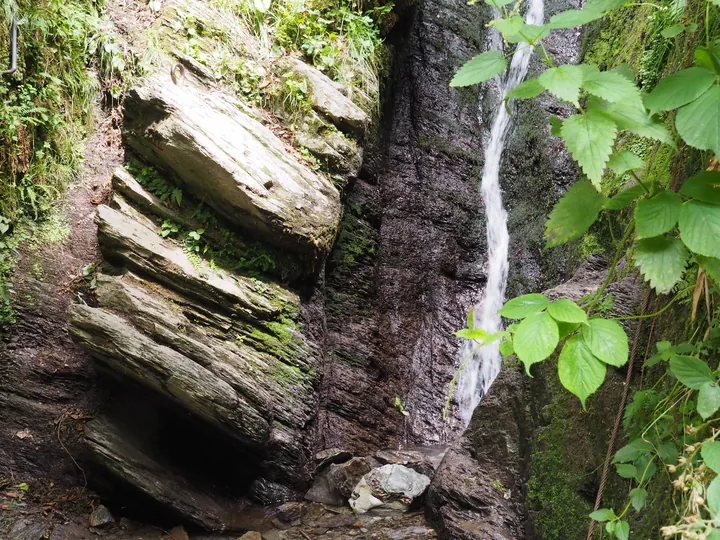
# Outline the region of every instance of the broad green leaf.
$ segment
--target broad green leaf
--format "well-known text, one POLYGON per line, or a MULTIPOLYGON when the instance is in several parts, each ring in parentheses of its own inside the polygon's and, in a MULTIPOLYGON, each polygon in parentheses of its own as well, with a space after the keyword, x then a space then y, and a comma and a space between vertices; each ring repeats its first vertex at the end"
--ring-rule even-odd
POLYGON ((643 453, 638 460, 634 463, 638 471, 636 478, 640 483, 647 481, 652 478, 657 471, 657 467, 654 463, 654 457, 649 453, 643 453))
POLYGON ((616 523, 614 534, 618 540, 628 540, 630 531, 629 522, 622 520, 617 522, 616 523))
POLYGON ((695 254, 695 257, 698 263, 703 270, 710 278, 716 285, 720 285, 720 260, 712 257, 706 257, 699 255, 695 254))
POLYGON ((710 509, 714 516, 718 516, 720 513, 720 476, 717 476, 710 484, 707 489, 707 499, 708 505, 710 509))
POLYGON ((491 6, 494 6, 499 8, 514 2, 515 0, 485 0, 485 3, 491 6))
POLYGON ((695 253, 709 257, 720 258, 720 243, 718 239, 720 235, 720 207, 700 202, 692 201, 682 204, 679 220, 679 228, 681 237, 686 246, 695 253))
POLYGON ((465 328, 454 333, 454 336, 471 340, 484 340, 489 336, 485 330, 479 328, 475 329, 469 328, 465 328))
POLYGON ((613 463, 625 463, 634 461, 640 457, 644 453, 651 452, 653 448, 652 444, 644 440, 639 438, 618 450, 613 459, 613 463))
POLYGON ((701 450, 701 456, 707 467, 713 470, 715 473, 720 474, 720 441, 711 441, 703 444, 701 450))
POLYGON ((584 409, 587 397, 594 393, 601 385, 604 380, 607 366, 594 356, 580 335, 574 335, 567 340, 560 354, 558 361, 558 372, 560 380, 564 387, 579 398, 584 409))
POLYGON ((640 136, 649 138, 663 142, 675 147, 675 142, 665 126, 661 122, 654 120, 646 111, 643 105, 635 102, 626 103, 622 102, 610 103, 595 97, 591 97, 588 101, 588 110, 592 110, 602 112, 610 117, 617 125, 618 129, 630 131, 640 136))
POLYGON ((582 86, 585 91, 609 102, 626 101, 641 101, 640 92, 634 83, 630 81, 621 74, 610 71, 600 71, 596 69, 585 70, 582 86))
POLYGON ((615 521, 610 521, 606 523, 605 524, 605 529, 607 533, 613 536, 614 536, 615 525, 615 521))
POLYGON ((585 343, 594 356, 606 363, 618 367, 622 366, 627 362, 629 352, 627 335, 621 326, 615 321, 599 318, 593 318, 588 321, 588 325, 583 327, 581 334, 585 343))
POLYGON ((505 303, 498 313, 504 317, 510 319, 521 319, 541 311, 547 307, 549 303, 548 298, 541 294, 533 293, 514 298, 505 303))
POLYGON ((569 323, 558 321, 556 321, 558 325, 559 333, 559 339, 561 340, 568 336, 576 330, 577 330, 581 323, 569 323))
MULTIPOLYGON (((617 175, 621 175, 628 171, 642 168, 644 164, 644 160, 629 151, 625 150, 611 155, 608 162, 608 167, 614 171, 617 175)), ((641 190, 642 190, 642 186, 638 186, 641 190)))
POLYGON ((555 349, 559 340, 557 324, 547 312, 531 314, 519 324, 514 336, 513 343, 516 355, 523 363, 529 376, 531 366, 546 359, 555 349))
POLYGON ((705 93, 715 81, 715 75, 706 69, 697 67, 693 67, 675 73, 661 80, 652 92, 645 97, 645 104, 652 114, 661 111, 673 110, 689 103, 705 93))
POLYGON ((676 24, 669 27, 665 28, 660 32, 662 37, 667 38, 673 38, 681 33, 685 30, 685 26, 681 24, 676 24))
POLYGON ((701 417, 705 420, 714 415, 720 407, 720 388, 717 383, 707 383, 699 389, 697 401, 697 410, 701 417))
POLYGON ((612 72, 613 71, 623 76, 630 81, 634 83, 635 81, 635 77, 631 67, 627 63, 623 63, 613 68, 612 72))
POLYGON ((602 18, 605 14, 601 11, 592 9, 587 9, 579 10, 571 9, 552 16, 547 26, 552 29, 561 29, 570 28, 586 24, 595 20, 602 18))
POLYGON ((621 7, 628 3, 627 0, 588 0, 584 5, 584 10, 600 11, 604 12, 613 10, 621 7))
POLYGON ((586 175, 599 191, 602 175, 611 153, 617 130, 616 124, 605 115, 594 111, 573 115, 564 122, 561 131, 562 137, 573 158, 577 161, 586 175))
POLYGON ((618 475, 624 478, 628 479, 635 478, 638 474, 638 469, 634 465, 625 463, 623 464, 617 464, 616 468, 618 475))
POLYGON ((484 82, 491 79, 505 70, 507 66, 507 62, 500 52, 493 50, 481 54, 476 56, 464 64, 456 73, 450 83, 450 87, 462 87, 469 86, 484 82))
POLYGON ((562 100, 570 102, 574 104, 578 103, 579 94, 583 79, 583 70, 579 66, 567 64, 556 68, 551 68, 542 73, 537 80, 552 94, 562 100))
POLYGON ((583 235, 595 221, 606 200, 604 196, 600 193, 586 180, 581 180, 571 187, 554 207, 546 224, 545 235, 547 239, 547 247, 556 247, 583 235))
POLYGON ((644 277, 658 293, 665 292, 675 285, 681 278, 690 254, 681 241, 675 238, 656 237, 638 241, 635 248, 634 257, 635 263, 639 268, 644 277))
POLYGON ((679 134, 687 144, 699 149, 713 151, 716 155, 720 155, 720 85, 713 85, 703 94, 692 102, 679 109, 676 116, 676 128, 679 134))
POLYGON ((512 338, 508 336, 501 342, 499 347, 499 351, 505 359, 514 354, 514 347, 512 338))
POLYGON ((558 117, 553 115, 549 117, 549 121, 551 125, 551 135, 554 137, 561 137, 561 130, 563 121, 558 117))
POLYGON ((620 210, 626 207, 646 192, 640 184, 635 184, 623 190, 613 197, 606 201, 605 208, 612 210, 620 210))
POLYGON ((516 86, 507 93, 505 99, 527 99, 536 97, 545 91, 545 87, 540 83, 538 79, 529 79, 516 86))
POLYGON ((697 357, 689 356, 674 356, 670 361, 670 372, 682 383, 686 386, 694 390, 698 390, 703 387, 706 383, 715 383, 716 380, 707 364, 697 357))
POLYGON ((524 23, 522 25, 515 34, 511 34, 505 35, 505 39, 510 43, 516 43, 523 42, 534 43, 541 39, 543 39, 549 35, 550 29, 544 25, 535 25, 524 23))
POLYGON ((614 520, 616 516, 613 510, 607 508, 603 508, 592 512, 589 516, 590 518, 598 522, 603 522, 607 521, 614 520))
POLYGON ((548 312, 557 322, 578 323, 582 323, 587 321, 587 314, 574 302, 567 299, 559 299, 549 304, 548 308, 548 312))
POLYGON ((505 34, 514 35, 521 29, 524 23, 524 19, 521 15, 508 18, 502 18, 495 20, 491 22, 496 28, 500 33, 505 34))
POLYGON ((645 505, 647 498, 648 493, 645 489, 640 487, 636 487, 630 491, 630 497, 632 505, 636 511, 640 511, 645 505))
POLYGON ((665 463, 669 463, 673 462, 677 459, 678 453, 676 446, 673 443, 669 442, 663 444, 658 447, 657 452, 660 459, 665 463))
POLYGON ((677 223, 682 205, 682 199, 674 192, 664 190, 649 199, 641 199, 638 203, 635 209, 635 217, 637 234, 638 238, 647 238, 661 235, 673 229, 677 223))
POLYGON ((704 171, 689 178, 681 187, 680 193, 693 199, 712 204, 720 205, 720 171, 704 171))
POLYGON ((694 60, 696 65, 710 70, 717 74, 720 74, 720 52, 717 43, 715 45, 709 48, 700 45, 694 52, 694 60))

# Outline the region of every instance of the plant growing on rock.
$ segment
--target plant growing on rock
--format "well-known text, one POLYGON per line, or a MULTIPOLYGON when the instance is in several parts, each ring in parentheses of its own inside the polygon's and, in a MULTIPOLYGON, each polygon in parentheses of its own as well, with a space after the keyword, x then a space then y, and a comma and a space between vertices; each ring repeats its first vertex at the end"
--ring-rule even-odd
MULTIPOLYGON (((515 99, 532 99, 546 92, 575 109, 568 118, 549 117, 551 136, 560 138, 586 177, 570 188, 551 212, 545 228, 548 249, 582 238, 601 216, 606 217, 615 252, 606 279, 597 291, 577 302, 566 299, 552 301, 542 294, 528 294, 508 300, 499 313, 511 322, 504 331, 489 333, 473 325, 472 316, 456 336, 476 342, 475 350, 499 340, 502 356, 515 355, 524 365, 529 376, 531 367, 558 352, 558 377, 564 387, 579 398, 583 406, 604 381, 608 367, 623 367, 629 360, 629 345, 622 321, 655 318, 679 302, 691 302, 694 333, 690 342, 673 347, 669 342, 656 343, 658 353, 645 367, 667 362, 666 376, 678 381, 663 393, 660 386, 634 398, 654 396, 648 417, 629 444, 614 454, 617 473, 635 483, 623 510, 599 509, 589 517, 604 524, 606 533, 623 540, 630 536, 629 509, 642 510, 647 498, 646 485, 661 464, 668 464, 683 501, 677 522, 664 528, 663 535, 687 538, 720 538, 720 479, 716 476, 720 469, 714 458, 717 432, 713 427, 720 404, 717 342, 716 286, 720 281, 720 169, 714 156, 720 155, 720 44, 718 22, 720 7, 716 0, 702 1, 696 14, 676 15, 685 22, 664 28, 661 38, 670 39, 684 32, 695 35, 692 65, 662 78, 653 88, 640 89, 628 65, 605 71, 592 64, 555 66, 542 43, 551 32, 590 23, 627 6, 623 0, 589 0, 583 8, 557 13, 544 25, 527 24, 520 14, 521 3, 510 0, 485 0, 497 9, 501 17, 491 22, 509 45, 536 48, 548 65, 543 73, 512 88, 505 97, 506 107, 515 99), (677 190, 670 178, 647 178, 648 162, 623 144, 629 136, 664 146, 672 154, 683 144, 701 151, 708 169, 693 175, 677 190), (623 257, 631 260, 651 290, 667 301, 656 312, 622 317, 609 317, 605 308, 608 287, 618 276, 618 265, 623 257), (680 414, 684 433, 665 424, 680 414), (704 301, 708 319, 695 316, 704 301), (679 462, 673 465, 682 439, 679 462), (697 438, 697 443, 687 443, 688 437, 697 438), (623 232, 614 234, 619 224, 623 232)), ((504 72, 512 54, 490 51, 475 56, 459 69, 449 85, 459 87, 482 83, 504 72)), ((644 406, 634 401, 628 408, 628 427, 644 406)))

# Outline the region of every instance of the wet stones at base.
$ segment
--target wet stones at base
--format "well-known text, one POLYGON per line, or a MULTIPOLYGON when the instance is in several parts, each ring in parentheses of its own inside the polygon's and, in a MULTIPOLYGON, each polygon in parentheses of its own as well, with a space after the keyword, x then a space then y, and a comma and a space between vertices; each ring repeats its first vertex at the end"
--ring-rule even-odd
POLYGON ((355 513, 364 513, 373 509, 404 511, 408 510, 413 502, 420 498, 425 492, 430 484, 430 478, 402 465, 385 465, 372 471, 363 477, 353 491, 349 502, 355 513))

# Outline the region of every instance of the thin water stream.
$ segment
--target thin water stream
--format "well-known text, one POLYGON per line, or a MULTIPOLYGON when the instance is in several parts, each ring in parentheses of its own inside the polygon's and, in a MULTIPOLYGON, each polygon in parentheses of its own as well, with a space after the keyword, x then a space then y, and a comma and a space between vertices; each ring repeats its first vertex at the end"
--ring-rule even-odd
MULTIPOLYGON (((487 220, 487 244, 488 248, 487 281, 481 301, 474 309, 474 326, 490 333, 500 331, 502 322, 498 312, 504 302, 508 271, 508 256, 509 236, 507 226, 507 213, 503 205, 499 176, 501 159, 512 119, 502 102, 498 108, 492 127, 489 141, 484 151, 484 166, 480 187, 487 220)), ((456 391, 462 419, 467 425, 473 411, 500 371, 502 364, 498 341, 481 347, 474 355, 460 375, 456 391)), ((525 78, 533 48, 524 43, 519 43, 502 87, 502 97, 525 78)), ((529 0, 526 20, 527 24, 542 24, 544 15, 544 0, 529 0)), ((467 341, 460 351, 462 361, 471 353, 475 345, 467 341)), ((493 47, 502 50, 502 40, 494 28, 493 47)))

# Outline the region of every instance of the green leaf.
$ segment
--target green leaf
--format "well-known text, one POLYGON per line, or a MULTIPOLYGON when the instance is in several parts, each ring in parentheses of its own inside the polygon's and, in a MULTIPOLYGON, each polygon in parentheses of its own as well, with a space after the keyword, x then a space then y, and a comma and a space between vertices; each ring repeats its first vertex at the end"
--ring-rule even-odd
POLYGON ((710 257, 706 257, 699 255, 695 254, 695 257, 698 263, 703 270, 710 278, 715 284, 720 284, 720 259, 710 257))
POLYGON ((645 97, 645 105, 653 114, 659 111, 666 111, 675 109, 691 102, 706 92, 714 82, 716 75, 704 68, 693 67, 675 73, 661 80, 652 92, 645 97))
POLYGON ((611 155, 608 162, 608 167, 612 169, 617 175, 621 175, 628 171, 642 168, 644 164, 644 160, 629 151, 625 150, 611 155))
POLYGON ((638 471, 636 467, 631 464, 624 463, 622 464, 617 464, 616 467, 618 475, 622 477, 628 479, 634 478, 638 475, 638 471))
POLYGON ((634 461, 640 457, 643 453, 647 453, 653 450, 652 444, 642 439, 635 439, 630 443, 617 451, 613 459, 613 463, 625 463, 634 461))
POLYGON ((515 34, 509 34, 505 35, 505 39, 510 43, 518 43, 526 40, 529 43, 534 43, 541 39, 543 39, 549 35, 550 29, 544 25, 535 25, 524 23, 522 25, 515 34))
POLYGON ((672 38, 676 36, 685 31, 686 27, 681 24, 676 24, 669 27, 665 28, 660 32, 662 37, 667 38, 672 38))
POLYGON ((549 117, 549 119, 551 126, 551 135, 554 137, 561 137, 561 130, 563 121, 558 117, 553 115, 549 117))
POLYGON ((645 278, 658 293, 665 292, 675 285, 682 277, 688 259, 689 253, 681 241, 675 238, 657 237, 638 241, 635 248, 634 259, 636 264, 645 278))
POLYGON ((703 94, 692 102, 679 109, 676 118, 676 128, 679 134, 687 144, 699 149, 713 151, 716 155, 720 155, 720 86, 714 85, 703 94))
POLYGON ((504 317, 510 319, 521 319, 541 311, 547 307, 549 303, 548 298, 541 294, 533 293, 514 298, 505 303, 498 313, 504 317))
POLYGON ((620 192, 605 203, 605 208, 612 210, 620 210, 625 208, 639 197, 645 193, 644 188, 639 184, 635 184, 620 192))
POLYGON ((583 70, 579 66, 567 64, 556 68, 551 68, 542 73, 537 80, 551 93, 560 99, 574 104, 578 103, 579 94, 583 79, 583 70))
POLYGON ((635 217, 637 234, 638 238, 645 238, 659 236, 669 231, 674 228, 678 221, 682 204, 682 199, 674 192, 664 190, 650 199, 643 199, 639 201, 635 209, 635 217))
POLYGON ((707 383, 700 388, 697 401, 697 410, 703 420, 705 420, 714 415, 720 407, 720 388, 717 383, 707 383))
POLYGON ((717 74, 720 74, 720 53, 716 52, 718 48, 717 44, 713 47, 709 48, 702 46, 698 47, 694 53, 694 60, 696 65, 710 70, 717 74))
POLYGON ((720 242, 717 241, 720 236, 720 207, 694 201, 690 201, 682 205, 679 220, 679 228, 681 237, 686 246, 693 252, 709 257, 720 258, 720 242))
POLYGON ((618 367, 623 366, 628 360, 628 356, 629 352, 627 335, 621 326, 615 321, 599 318, 593 318, 588 321, 588 325, 583 327, 581 334, 585 343, 594 356, 606 363, 618 367))
POLYGON ((606 523, 605 524, 605 529, 607 533, 614 536, 615 525, 615 521, 610 521, 606 523))
POLYGON ((505 97, 506 100, 511 99, 527 99, 536 97, 546 90, 545 88, 538 79, 528 79, 510 90, 505 97))
POLYGON ((567 299, 558 299, 550 304, 548 307, 548 312, 557 322, 578 323, 583 323, 587 321, 587 314, 574 302, 567 299))
POLYGON ((707 489, 707 499, 708 505, 710 509, 714 516, 720 515, 720 476, 717 476, 710 484, 707 489))
POLYGON ((552 354, 558 344, 559 338, 557 325, 553 318, 546 312, 531 314, 518 325, 513 341, 516 356, 524 363, 528 376, 530 372, 530 367, 534 364, 542 361, 552 354))
POLYGON ((522 27, 524 23, 524 18, 521 16, 513 16, 515 17, 503 18, 497 19, 491 22, 496 28, 500 32, 505 35, 513 35, 517 33, 522 27))
POLYGON ((720 441, 711 441, 703 444, 701 450, 701 456, 707 467, 713 470, 715 473, 720 474, 720 441))
POLYGON ((467 328, 469 329, 473 329, 474 327, 474 311, 475 307, 474 307, 469 310, 467 317, 467 328))
POLYGON ((648 493, 645 489, 640 487, 633 488, 629 493, 632 505, 636 511, 640 511, 645 505, 647 498, 648 493))
POLYGON ((600 71, 596 69, 586 69, 584 74, 582 86, 585 91, 609 102, 626 101, 641 101, 640 92, 636 85, 621 74, 610 71, 600 71))
POLYGON ((545 235, 547 239, 547 247, 556 247, 583 235, 595 221, 606 200, 604 196, 600 193, 586 180, 581 180, 571 187, 554 207, 546 224, 545 235))
POLYGON ((579 398, 584 409, 586 399, 599 388, 604 380, 607 366, 594 356, 580 335, 574 335, 567 340, 560 354, 558 361, 558 372, 560 380, 564 387, 579 398))
POLYGON ((469 86, 484 82, 503 72, 507 66, 507 62, 500 52, 493 50, 481 54, 476 56, 464 64, 456 73, 450 83, 450 87, 462 87, 469 86))
POLYGON ((458 337, 471 340, 484 340, 489 336, 485 330, 479 328, 475 329, 469 328, 465 328, 454 333, 455 336, 458 337))
POLYGON ((572 28, 578 26, 583 25, 603 17, 604 13, 598 10, 590 9, 579 10, 571 9, 552 16, 548 25, 547 26, 552 29, 561 29, 572 28))
POLYGON ((682 383, 686 386, 694 390, 698 390, 703 387, 706 383, 715 383, 716 380, 707 364, 698 358, 691 356, 674 356, 670 361, 670 372, 682 383))
POLYGON ((500 343, 499 350, 503 357, 506 359, 514 353, 514 347, 512 338, 508 336, 500 343))
POLYGON ((562 137, 573 158, 577 161, 587 176, 599 191, 602 175, 611 153, 617 130, 616 124, 605 115, 594 111, 573 115, 564 122, 561 131, 562 137))
POLYGON ((614 520, 616 516, 613 510, 607 508, 603 508, 592 512, 589 516, 590 518, 598 522, 603 522, 607 521, 614 520))
POLYGON ((627 63, 623 63, 613 68, 612 72, 613 71, 623 76, 630 81, 634 83, 635 81, 635 77, 631 67, 627 63))
POLYGON ((689 178, 681 187, 680 193, 693 199, 712 204, 720 205, 720 171, 704 171, 689 178))
POLYGON ((630 530, 629 523, 623 520, 616 522, 614 533, 618 540, 628 540, 630 530))
POLYGON ((559 332, 559 339, 561 340, 568 336, 576 330, 580 325, 580 323, 569 323, 557 321, 559 332))
POLYGON ((588 0, 584 5, 584 9, 587 10, 607 12, 624 6, 627 2, 627 0, 588 0))
POLYGON ((657 452, 659 457, 664 463, 668 463, 672 462, 676 460, 678 455, 678 451, 676 447, 673 443, 669 442, 663 444, 658 447, 657 452))
POLYGON ((511 3, 515 1, 516 0, 485 0, 485 3, 491 6, 500 7, 502 7, 511 3))
POLYGON ((592 110, 602 112, 610 117, 617 125, 618 129, 630 131, 640 136, 649 138, 663 142, 675 147, 675 141, 662 123, 653 119, 646 111, 643 105, 635 102, 631 102, 627 103, 623 102, 609 103, 596 97, 591 97, 588 101, 588 110, 592 110))

